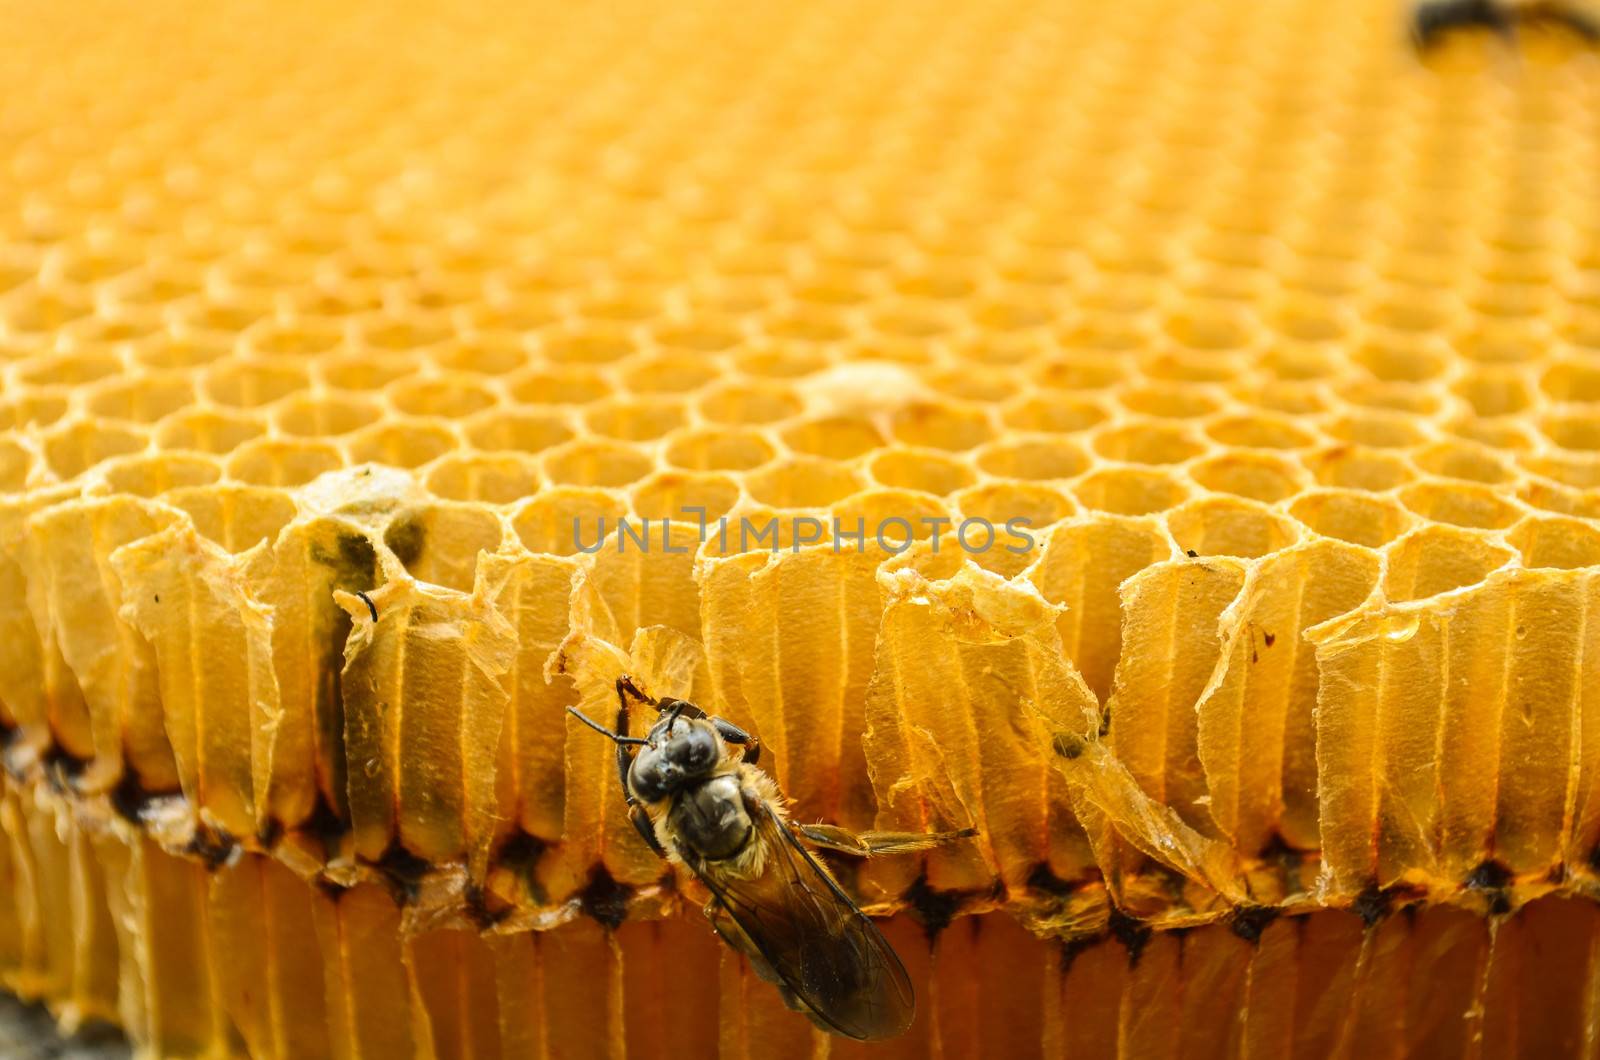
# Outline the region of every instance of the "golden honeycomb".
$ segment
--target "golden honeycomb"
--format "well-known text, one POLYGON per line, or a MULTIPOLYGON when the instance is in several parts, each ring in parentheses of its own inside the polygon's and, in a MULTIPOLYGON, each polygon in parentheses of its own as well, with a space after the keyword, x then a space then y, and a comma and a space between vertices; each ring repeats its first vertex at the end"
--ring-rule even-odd
POLYGON ((923 998, 904 1055, 1512 1055, 1592 1051, 1600 999, 1600 427, 1600 60, 1557 26, 1453 35, 1419 55, 1392 1, 801 4, 173 4, 9 5, 0 45, 0 723, 6 732, 0 984, 74 1019, 113 1019, 149 1056, 853 1055, 794 1015, 699 922, 695 895, 631 831, 607 743, 566 724, 570 704, 602 716, 621 668, 758 733, 797 818, 900 831, 976 827, 976 841, 839 870, 845 886, 887 924, 923 998))
MULTIPOLYGON (((156 1055, 527 1057, 810 1055, 827 1046, 704 927, 678 918, 630 921, 610 932, 586 917, 547 931, 489 935, 443 927, 406 933, 403 912, 384 888, 364 883, 337 894, 306 886, 276 860, 252 854, 213 871, 140 837, 127 842, 78 827, 57 805, 9 790, 0 806, 9 841, 0 845, 0 869, 14 882, 15 903, 0 905, 0 965, 16 988, 49 995, 66 1017, 118 1019, 156 1055), (708 988, 683 989, 695 977, 708 988)), ((828 1054, 846 1057, 1171 1055, 1305 1057, 1341 1055, 1578 1055, 1593 1044, 1593 1026, 1583 1021, 1598 969, 1594 944, 1600 908, 1588 899, 1548 895, 1496 926, 1469 911, 1438 904, 1368 926, 1353 912, 1326 909, 1271 921, 1249 939, 1224 925, 1095 939, 1067 948, 1029 933, 1003 912, 962 917, 928 947, 921 926, 902 916, 884 922, 930 1012, 902 1039, 870 1046, 834 1040, 828 1054)))

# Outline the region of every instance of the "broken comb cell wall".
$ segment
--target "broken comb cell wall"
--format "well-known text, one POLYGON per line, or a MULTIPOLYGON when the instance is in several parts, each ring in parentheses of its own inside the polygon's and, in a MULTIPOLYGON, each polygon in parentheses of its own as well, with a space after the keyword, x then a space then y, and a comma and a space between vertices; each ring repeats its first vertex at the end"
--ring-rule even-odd
MULTIPOLYGON (((63 1020, 117 1019, 148 1055, 544 1057, 586 1055, 749 1057, 813 1053, 816 1033, 701 924, 680 918, 629 921, 612 931, 584 917, 550 930, 496 935, 449 928, 406 929, 404 903, 375 883, 339 889, 311 886, 272 858, 252 854, 213 870, 139 837, 100 836, 76 825, 60 801, 8 789, 0 806, 0 870, 11 885, 0 909, 0 966, 12 988, 49 997, 63 1020)), ((1584 1001, 1598 974, 1593 938, 1600 911, 1586 898, 1547 896, 1497 924, 1469 911, 1435 905, 1366 925, 1357 913, 1338 910, 1162 933, 1142 929, 1068 944, 1030 933, 1003 912, 962 917, 931 942, 922 925, 903 915, 883 923, 928 1011, 906 1037, 872 1046, 832 1041, 830 1056, 1164 1055, 1321 1057, 1343 1048, 1380 1048, 1401 1055, 1462 1055, 1476 1044, 1488 1055, 1573 1055, 1587 1040, 1584 1001)))
POLYGON ((1595 857, 1600 831, 1600 233, 1594 56, 1556 28, 1448 36, 1419 58, 1392 3, 872 5, 754 11, 710 1, 674 6, 406 6, 14 9, 0 48, 0 711, 7 738, 0 982, 72 1020, 111 1019, 150 1055, 810 1055, 822 1041, 717 940, 626 819, 609 745, 567 726, 567 705, 610 721, 609 683, 625 668, 756 733, 797 818, 888 830, 979 829, 973 842, 838 870, 847 889, 886 921, 920 995, 906 1055, 1325 1055, 1379 1045, 1416 1056, 1570 1054, 1593 1021, 1595 857), (863 542, 805 544, 801 518, 868 528, 863 542), (954 528, 984 519, 997 543, 969 552, 954 528), (670 999, 650 968, 694 968, 670 999), (1027 519, 1032 548, 1009 550, 1008 520, 1027 519))

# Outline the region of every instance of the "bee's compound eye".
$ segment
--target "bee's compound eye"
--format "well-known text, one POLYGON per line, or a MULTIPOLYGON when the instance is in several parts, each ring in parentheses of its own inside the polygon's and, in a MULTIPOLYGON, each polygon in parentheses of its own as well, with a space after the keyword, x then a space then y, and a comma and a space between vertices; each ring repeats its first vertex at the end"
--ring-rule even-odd
POLYGON ((677 773, 677 769, 667 768, 660 752, 652 748, 646 748, 637 755, 629 771, 629 785, 637 797, 646 802, 657 801, 671 794, 673 785, 666 772, 677 773))
POLYGON ((718 757, 718 741, 709 726, 697 723, 686 732, 674 738, 668 752, 670 758, 687 772, 692 773, 705 770, 714 764, 718 757))

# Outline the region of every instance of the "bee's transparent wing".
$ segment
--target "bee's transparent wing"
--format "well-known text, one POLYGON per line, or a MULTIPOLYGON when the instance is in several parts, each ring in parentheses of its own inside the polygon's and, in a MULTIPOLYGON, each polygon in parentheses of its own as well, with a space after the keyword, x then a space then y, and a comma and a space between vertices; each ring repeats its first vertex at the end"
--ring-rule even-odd
POLYGON ((778 817, 760 800, 747 797, 746 804, 765 852, 765 869, 756 879, 737 879, 684 851, 685 860, 775 974, 826 1026, 847 1037, 862 1040, 889 1038, 907 1029, 914 1013, 914 992, 903 964, 873 922, 863 915, 778 817))

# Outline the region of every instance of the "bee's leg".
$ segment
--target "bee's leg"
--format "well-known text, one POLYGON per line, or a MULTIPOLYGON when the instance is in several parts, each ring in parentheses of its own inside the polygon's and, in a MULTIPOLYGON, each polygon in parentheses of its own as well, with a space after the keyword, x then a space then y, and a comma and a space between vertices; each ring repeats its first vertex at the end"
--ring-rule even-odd
POLYGON ((663 699, 656 704, 658 710, 674 718, 679 716, 708 720, 716 729, 719 735, 725 742, 745 748, 742 761, 753 765, 759 760, 760 750, 758 739, 738 726, 719 717, 707 714, 703 709, 688 701, 676 699, 663 699))
POLYGON ((759 761, 760 753, 759 739, 720 717, 710 717, 710 721, 725 742, 744 748, 742 761, 753 765, 759 761))
POLYGON ((978 831, 972 828, 940 833, 867 832, 857 833, 832 825, 803 825, 795 824, 794 828, 808 841, 820 847, 862 857, 902 853, 931 849, 957 840, 974 837, 978 831))
POLYGON ((639 702, 653 707, 657 705, 658 701, 648 696, 635 685, 630 675, 624 674, 617 679, 615 687, 625 713, 628 699, 630 697, 639 702))
POLYGON ((684 707, 688 705, 680 701, 674 701, 670 707, 666 707, 662 710, 666 723, 666 732, 670 738, 674 730, 676 721, 684 712, 684 707))
MULTIPOLYGON (((629 812, 630 821, 657 857, 666 858, 666 853, 657 840, 653 823, 645 809, 632 795, 628 780, 637 745, 618 741, 616 747, 616 759, 620 784, 629 812)), ((627 678, 618 679, 619 709, 615 731, 626 736, 628 723, 628 703, 624 685, 636 695, 637 691, 627 678)))
POLYGON ((646 843, 657 856, 664 859, 668 856, 656 837, 654 825, 644 807, 629 795, 629 817, 634 826, 646 843))
MULTIPOLYGON (((618 741, 615 752, 620 784, 624 795, 631 805, 633 800, 628 785, 628 777, 635 754, 633 746, 618 741)), ((627 735, 628 714, 626 701, 623 701, 618 714, 615 731, 623 735, 627 735)))
POLYGON ((694 703, 682 699, 668 698, 654 702, 654 706, 659 712, 672 714, 674 716, 683 716, 693 719, 703 719, 709 716, 694 703))

